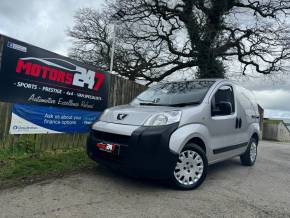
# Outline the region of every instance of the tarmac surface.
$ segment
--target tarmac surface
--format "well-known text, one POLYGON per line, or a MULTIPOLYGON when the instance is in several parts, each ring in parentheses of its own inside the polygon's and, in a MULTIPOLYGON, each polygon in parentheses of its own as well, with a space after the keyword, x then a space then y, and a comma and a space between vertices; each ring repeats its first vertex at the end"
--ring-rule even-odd
POLYGON ((240 165, 239 158, 235 158, 221 163, 216 164, 210 167, 205 181, 198 189, 191 191, 178 191, 172 189, 160 181, 145 180, 129 178, 99 166, 92 170, 71 175, 56 179, 52 179, 23 187, 0 190, 0 217, 79 217, 188 217, 290 217, 290 144, 262 141, 258 148, 258 158, 255 167, 245 167, 240 165))

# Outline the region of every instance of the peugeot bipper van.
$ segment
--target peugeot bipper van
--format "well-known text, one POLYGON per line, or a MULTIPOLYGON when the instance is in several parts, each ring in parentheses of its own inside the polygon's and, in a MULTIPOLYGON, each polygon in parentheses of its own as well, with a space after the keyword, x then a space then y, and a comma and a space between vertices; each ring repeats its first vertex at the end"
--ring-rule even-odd
POLYGON ((251 92, 231 81, 218 79, 210 80, 197 80, 181 82, 162 83, 151 87, 142 93, 129 104, 110 108, 104 111, 99 120, 92 125, 92 129, 87 142, 87 153, 90 158, 112 168, 118 168, 134 174, 164 178, 168 179, 176 187, 182 189, 193 189, 199 186, 206 177, 208 165, 216 163, 240 155, 241 164, 251 167, 256 161, 259 136, 259 115, 257 105, 251 92))

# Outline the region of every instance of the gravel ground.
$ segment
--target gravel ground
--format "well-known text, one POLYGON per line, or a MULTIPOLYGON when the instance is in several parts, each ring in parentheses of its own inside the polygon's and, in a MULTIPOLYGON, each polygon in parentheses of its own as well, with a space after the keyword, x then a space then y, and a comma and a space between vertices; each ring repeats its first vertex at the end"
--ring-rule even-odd
POLYGON ((238 157, 230 160, 211 166, 206 181, 195 191, 179 191, 170 189, 160 181, 140 180, 129 178, 112 172, 103 167, 98 166, 93 170, 72 175, 57 179, 52 179, 24 187, 8 189, 0 191, 0 217, 109 217, 236 217, 290 217, 290 144, 262 141, 259 146, 257 164, 253 167, 245 167, 240 165, 238 157))

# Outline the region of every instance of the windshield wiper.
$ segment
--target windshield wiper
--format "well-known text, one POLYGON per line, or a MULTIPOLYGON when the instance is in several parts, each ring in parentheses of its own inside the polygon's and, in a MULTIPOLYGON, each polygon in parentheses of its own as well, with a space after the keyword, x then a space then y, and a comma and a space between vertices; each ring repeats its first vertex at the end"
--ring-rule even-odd
POLYGON ((177 107, 182 107, 190 105, 197 105, 201 103, 199 102, 189 102, 185 103, 181 103, 168 105, 168 106, 177 107))
POLYGON ((139 103, 140 105, 151 106, 160 106, 175 107, 182 107, 190 105, 197 105, 201 103, 199 102, 189 102, 185 103, 171 104, 163 104, 147 103, 141 103, 143 102, 139 103))
POLYGON ((169 106, 171 105, 163 104, 158 104, 147 102, 149 103, 141 103, 143 102, 139 103, 139 105, 152 106, 169 106))

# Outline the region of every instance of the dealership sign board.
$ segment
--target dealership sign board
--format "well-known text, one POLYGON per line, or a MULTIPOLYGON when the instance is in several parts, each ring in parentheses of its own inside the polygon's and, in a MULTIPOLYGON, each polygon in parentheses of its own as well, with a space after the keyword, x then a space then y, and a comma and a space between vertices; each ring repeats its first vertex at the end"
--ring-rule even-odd
POLYGON ((100 112, 84 110, 66 108, 31 105, 21 104, 13 104, 12 115, 10 129, 10 134, 36 134, 59 133, 84 133, 89 131, 89 128, 96 119, 100 116, 100 112))
POLYGON ((0 77, 0 101, 51 106, 81 109, 95 111, 102 111, 107 107, 108 93, 108 85, 109 75, 93 67, 65 57, 31 45, 8 37, 4 37, 3 51, 1 64, 0 77))

